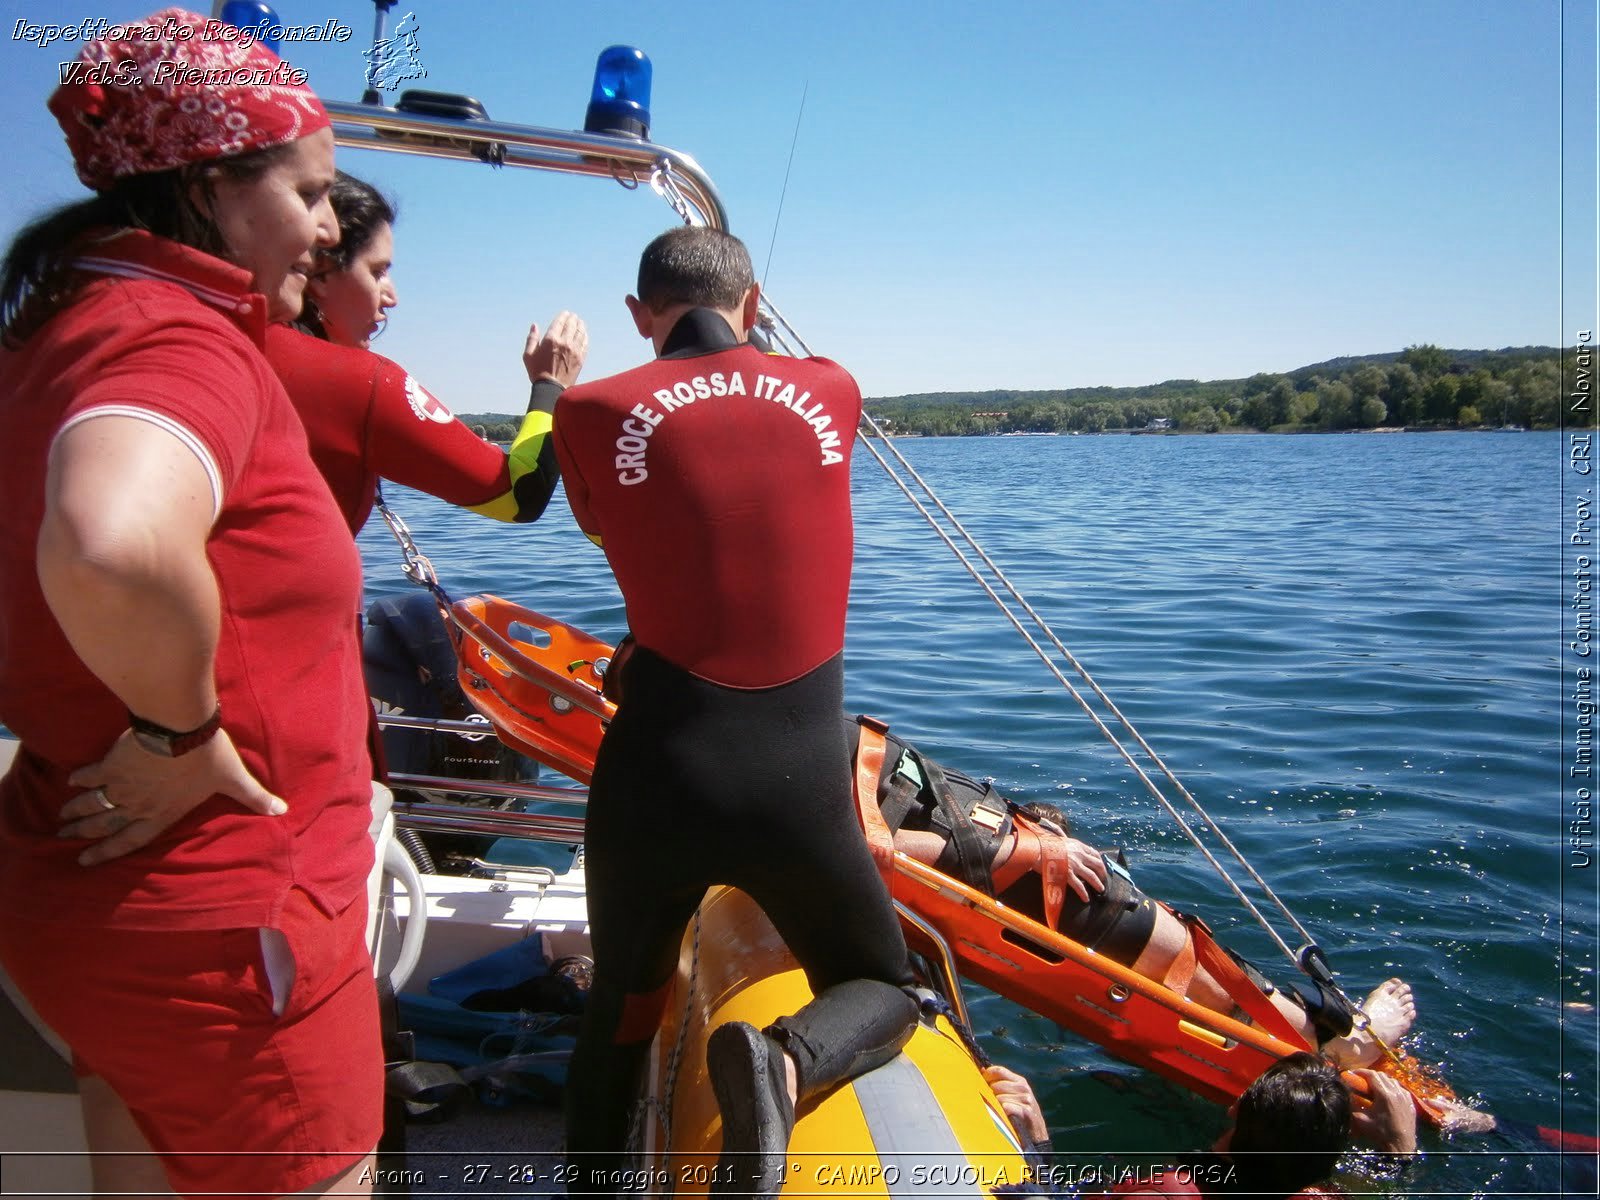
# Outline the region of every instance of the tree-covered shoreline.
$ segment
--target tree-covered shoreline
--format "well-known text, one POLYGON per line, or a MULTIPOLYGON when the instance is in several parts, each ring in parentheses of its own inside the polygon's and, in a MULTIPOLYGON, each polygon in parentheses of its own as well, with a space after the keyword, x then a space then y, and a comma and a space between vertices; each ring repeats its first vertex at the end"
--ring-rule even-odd
POLYGON ((1551 347, 1509 348, 1497 351, 1444 349, 1418 344, 1398 352, 1335 359, 1283 373, 1261 373, 1238 380, 1171 380, 1141 387, 935 393, 868 399, 866 409, 891 434, 937 436, 1030 433, 1088 433, 1169 430, 1176 432, 1327 432, 1402 427, 1410 429, 1555 428, 1561 419, 1561 351, 1551 347))
MULTIPOLYGON (((1134 432, 1233 433, 1257 432, 1290 433, 1387 429, 1556 428, 1561 421, 1561 350, 1549 346, 1492 350, 1451 350, 1416 344, 1398 352, 1335 359, 1283 373, 1260 373, 1238 380, 1171 380, 1142 387, 930 393, 866 399, 866 410, 891 435, 956 436, 1017 434, 1134 432)), ((515 436, 521 417, 491 413, 460 416, 489 440, 507 442, 515 436)))

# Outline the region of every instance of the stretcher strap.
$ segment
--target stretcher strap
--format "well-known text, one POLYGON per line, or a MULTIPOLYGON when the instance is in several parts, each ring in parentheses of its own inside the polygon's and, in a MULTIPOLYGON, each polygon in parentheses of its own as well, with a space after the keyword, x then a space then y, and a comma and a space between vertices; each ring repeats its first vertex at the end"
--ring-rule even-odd
POLYGON ((1066 883, 1070 868, 1070 855, 1067 838, 1019 814, 1013 814, 1015 842, 1011 855, 994 874, 994 891, 998 894, 1008 889, 1031 869, 1040 876, 1046 921, 1049 928, 1056 930, 1066 894, 1066 883))
POLYGON ((854 789, 858 817, 874 862, 887 884, 892 884, 894 872, 894 852, 893 837, 878 806, 878 785, 885 756, 887 725, 871 717, 863 716, 859 718, 860 734, 855 766, 854 789))
MULTIPOLYGON (((952 874, 969 885, 988 894, 995 894, 996 890, 990 867, 995 850, 979 833, 966 809, 956 801, 944 770, 930 759, 921 759, 921 769, 949 833, 947 851, 954 859, 952 874)), ((940 868, 945 869, 941 858, 940 868)))
POLYGON ((900 829, 916 802, 920 790, 918 784, 898 770, 892 778, 887 790, 883 795, 880 810, 886 823, 892 831, 900 829))

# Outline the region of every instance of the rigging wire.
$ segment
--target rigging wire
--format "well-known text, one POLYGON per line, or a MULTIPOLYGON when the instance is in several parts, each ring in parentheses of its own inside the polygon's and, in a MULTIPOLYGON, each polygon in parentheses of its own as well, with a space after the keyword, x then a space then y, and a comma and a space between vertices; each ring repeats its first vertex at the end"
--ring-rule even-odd
MULTIPOLYGON (((902 454, 894 442, 870 414, 863 412, 857 436, 888 476, 934 530, 1130 768, 1285 955, 1299 967, 1299 958, 1202 840, 1182 814, 1030 632, 990 582, 957 543, 958 538, 979 559, 995 581, 1063 658, 1152 764, 1233 857, 1294 930, 1309 944, 1316 945, 1313 937, 1175 774, 1037 611, 902 454), (935 516, 874 444, 874 438, 916 484, 940 516, 935 516)), ((765 295, 760 300, 770 319, 764 324, 774 342, 792 353, 791 344, 807 356, 811 353, 805 342, 765 295)))
POLYGON ((765 292, 774 249, 790 179, 805 103, 809 88, 809 79, 804 83, 783 182, 770 240, 768 253, 761 277, 761 289, 765 292))

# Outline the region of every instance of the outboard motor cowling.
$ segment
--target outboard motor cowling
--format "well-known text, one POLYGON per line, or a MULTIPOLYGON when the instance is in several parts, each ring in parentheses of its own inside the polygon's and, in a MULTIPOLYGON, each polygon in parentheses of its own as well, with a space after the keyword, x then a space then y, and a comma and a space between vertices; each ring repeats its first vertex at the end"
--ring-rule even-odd
POLYGON ((484 724, 483 735, 464 735, 428 730, 389 728, 383 730, 384 749, 390 773, 444 776, 460 780, 528 781, 538 778, 538 764, 501 745, 488 722, 469 704, 458 682, 456 654, 452 640, 431 594, 413 592, 375 600, 367 610, 363 641, 363 660, 368 692, 377 711, 429 719, 464 720, 484 724))

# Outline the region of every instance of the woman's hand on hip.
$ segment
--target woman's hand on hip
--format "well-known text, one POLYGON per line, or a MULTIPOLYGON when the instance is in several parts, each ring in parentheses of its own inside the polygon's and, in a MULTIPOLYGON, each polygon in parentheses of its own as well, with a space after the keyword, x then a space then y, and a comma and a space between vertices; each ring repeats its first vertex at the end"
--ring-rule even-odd
POLYGON ((77 860, 88 867, 120 857, 146 845, 214 794, 228 796, 247 810, 269 817, 287 812, 286 802, 266 790, 247 769, 225 729, 209 741, 182 757, 168 758, 145 751, 129 729, 119 737, 102 761, 74 770, 68 783, 84 790, 61 808, 59 837, 93 841, 77 860))

